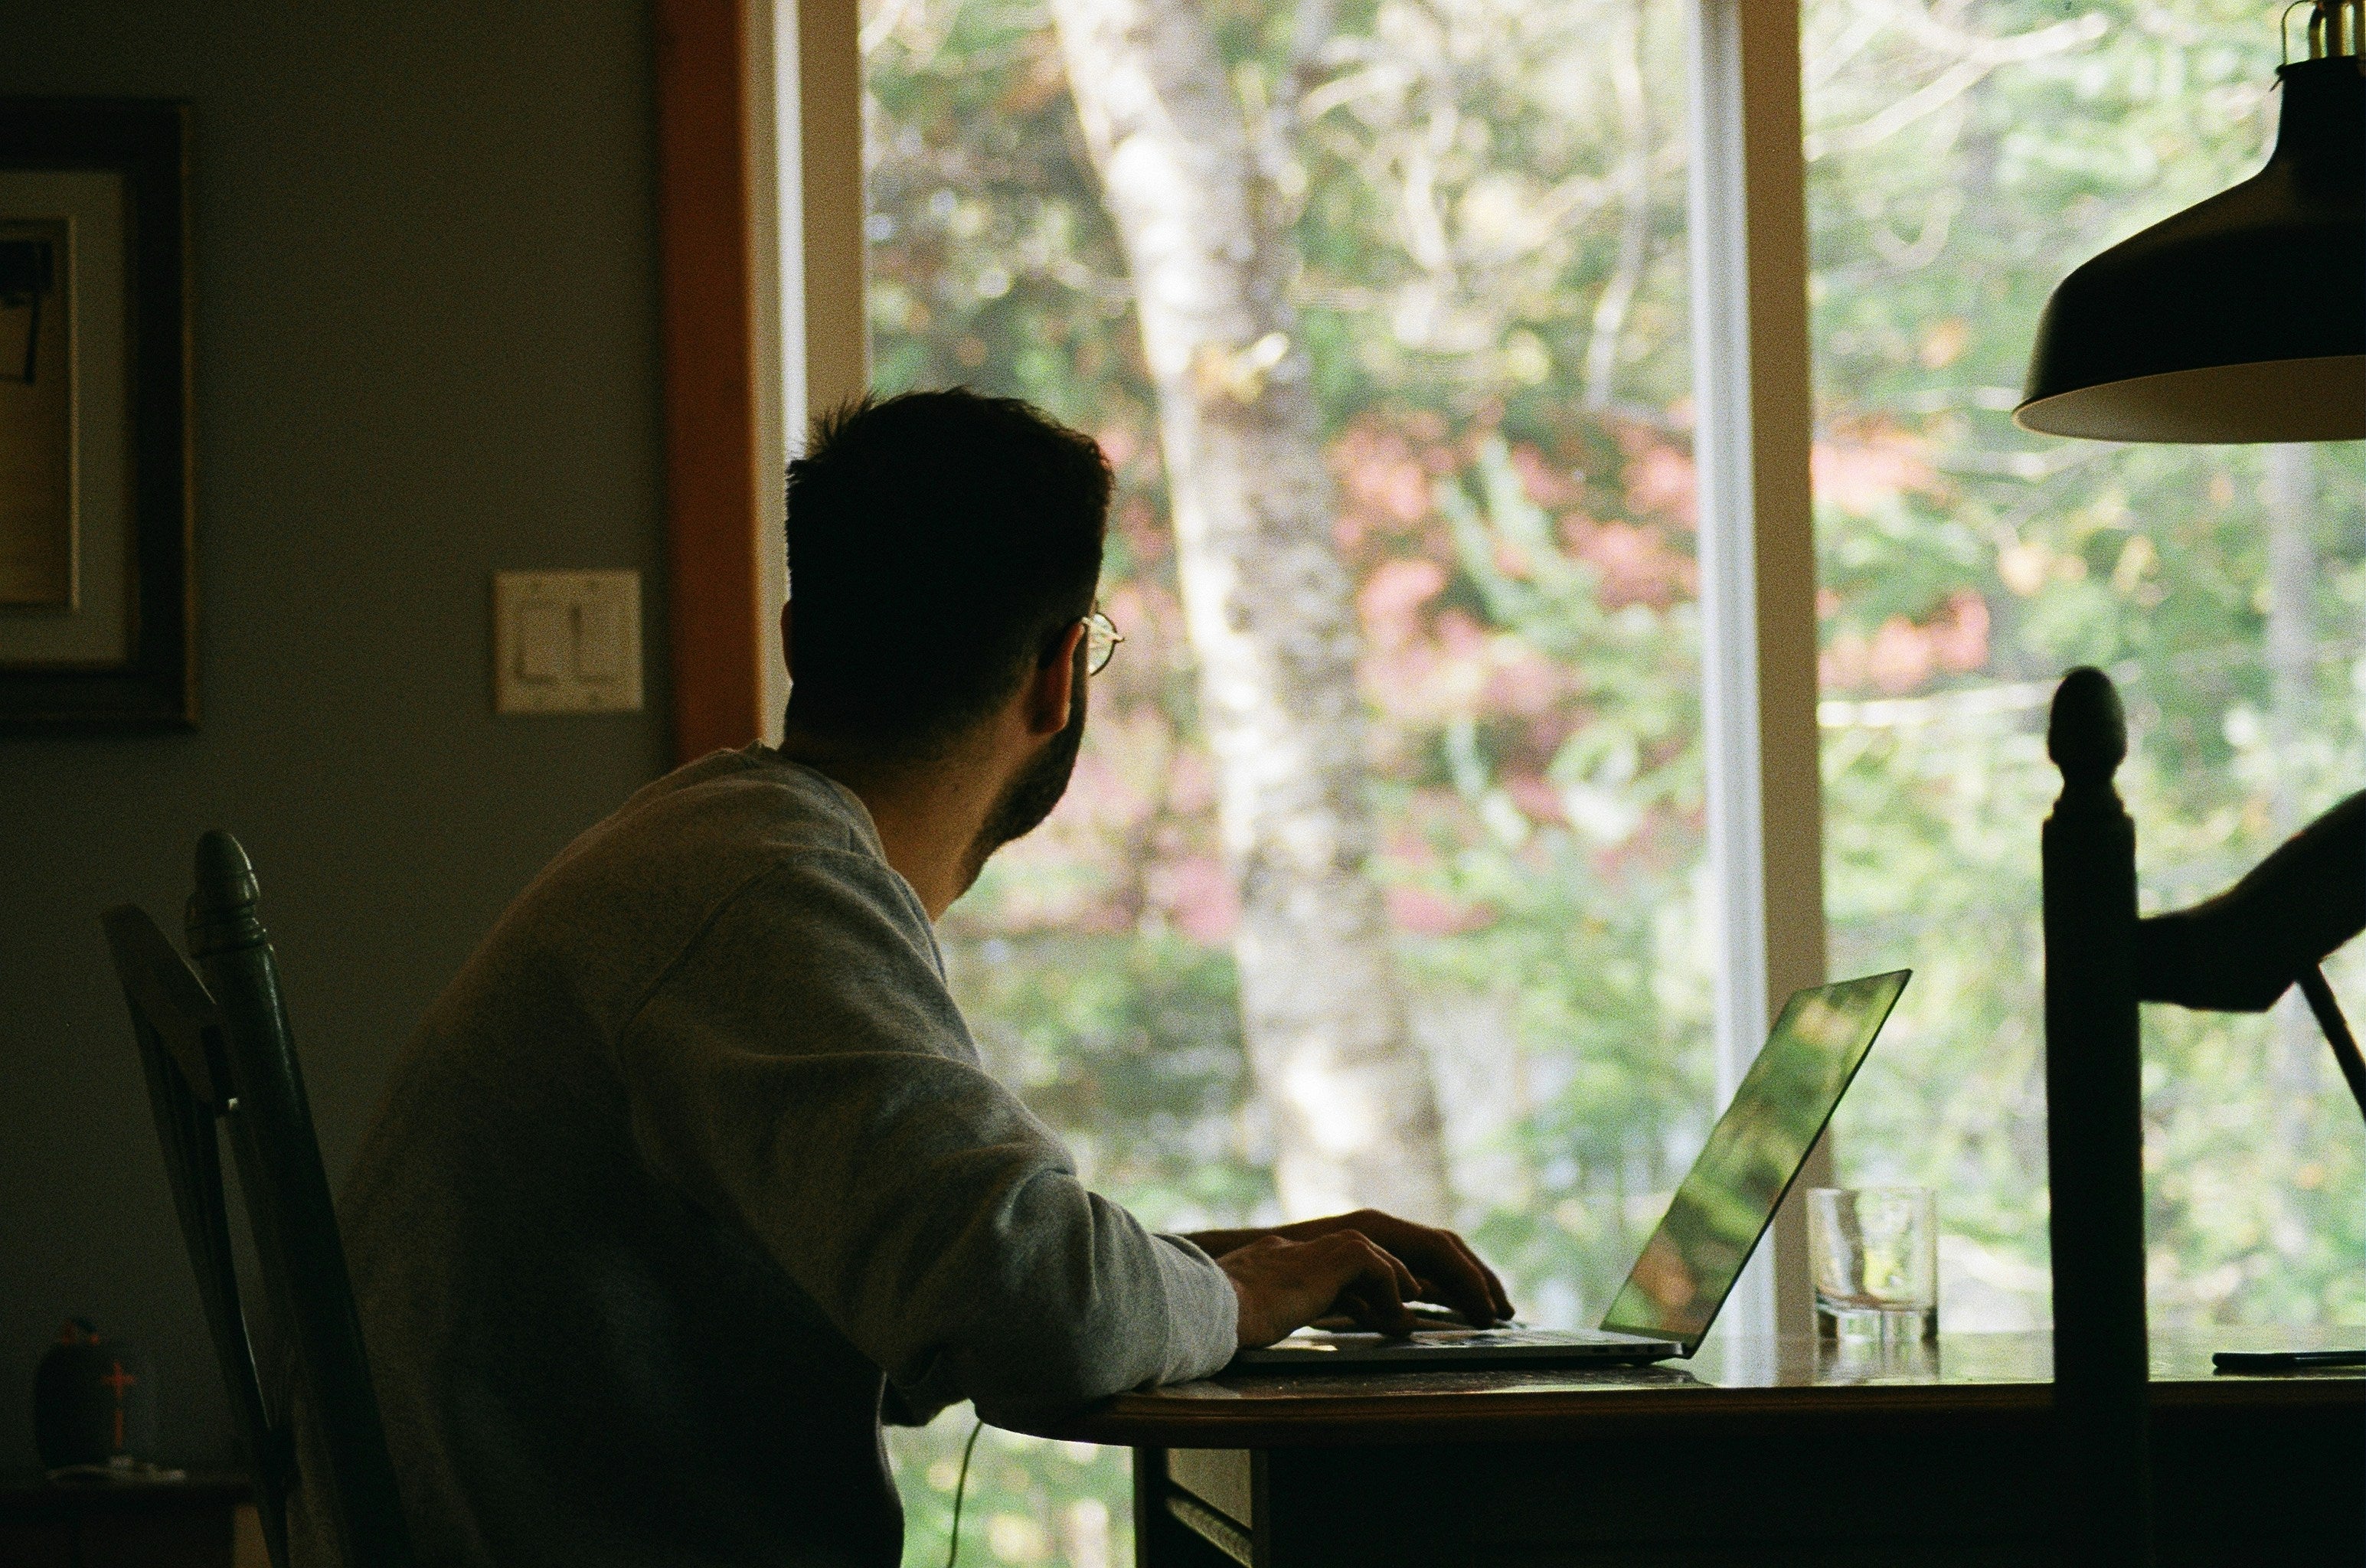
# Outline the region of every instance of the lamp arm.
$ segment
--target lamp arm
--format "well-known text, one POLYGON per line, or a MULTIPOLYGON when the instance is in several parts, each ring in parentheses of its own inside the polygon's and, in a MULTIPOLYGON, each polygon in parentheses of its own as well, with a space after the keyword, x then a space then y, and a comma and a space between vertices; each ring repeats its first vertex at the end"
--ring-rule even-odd
POLYGON ((2295 983, 2315 973, 2324 958, 2366 928, 2366 791, 2340 802, 2282 845, 2225 893, 2183 910, 2140 919, 2135 947, 2138 998, 2204 1010, 2262 1011, 2295 983))

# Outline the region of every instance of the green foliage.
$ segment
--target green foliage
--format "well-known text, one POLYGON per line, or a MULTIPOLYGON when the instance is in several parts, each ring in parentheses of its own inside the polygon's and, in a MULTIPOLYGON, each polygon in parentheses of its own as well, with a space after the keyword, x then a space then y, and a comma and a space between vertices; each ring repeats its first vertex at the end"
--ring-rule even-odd
MULTIPOLYGON (((2056 783, 2042 751, 2043 698, 2064 666, 2092 661, 2113 670, 2130 706, 2135 751, 2120 780, 2138 826, 2147 907, 2174 907, 2223 886, 2301 821, 2366 782, 2358 587, 2366 568, 2366 492, 2355 446, 2319 448, 2299 460, 2306 493, 2276 502, 2259 449, 2109 446, 2024 434, 2008 419, 2035 314, 2060 275, 2087 255, 2248 174, 2270 144, 2276 40, 2270 8, 2219 0, 2061 6, 1990 2, 1931 10, 1932 27, 1871 26, 1876 7, 1808 7, 1810 216, 1820 411, 1819 536, 1825 612, 1828 899, 1836 970, 1911 961, 1919 975, 1837 1126, 1848 1176, 1925 1181, 1941 1190, 1956 1298, 2002 1322, 2045 1311, 2044 1105, 2035 833, 2056 783), (2268 537, 2280 509, 2315 561, 2297 667, 2279 683, 2269 659, 2268 537), (2011 41, 2022 58, 1971 80, 1953 28, 2011 41)), ((2203 1321, 2300 1321, 2358 1315, 2366 1235, 2355 1117, 2304 1018, 2236 1019, 2147 1010, 2148 1215, 2156 1313, 2203 1321)), ((2366 972, 2353 957, 2335 982, 2357 995, 2366 972)))
POLYGON ((1701 799, 1695 618, 1690 605, 1612 603, 1601 570, 1565 547, 1496 437, 1482 442, 1470 483, 1441 479, 1433 503, 1450 526, 1457 579, 1492 640, 1558 675, 1560 703, 1582 716, 1544 753, 1516 710, 1487 717, 1455 714, 1435 733, 1456 813, 1421 812, 1419 785, 1381 784, 1390 819, 1428 821, 1430 859, 1388 868, 1395 886, 1426 890, 1448 909, 1473 912, 1459 929, 1406 941, 1409 978, 1424 994, 1488 998, 1499 1029, 1482 1047, 1523 1089, 1489 1153, 1508 1160, 1514 1179, 1471 1206, 1482 1247, 1524 1286, 1559 1297, 1557 1317, 1599 1316, 1673 1181, 1671 1145, 1697 1142, 1706 1130, 1709 1083, 1704 976, 1691 954, 1701 799))
MULTIPOLYGON (((1293 288, 1338 488, 1337 539, 1358 592, 1381 880, 1446 1112, 1463 1216, 1536 1320, 1582 1322, 1601 1309, 1707 1127, 1708 990, 1685 283, 1682 7, 1672 0, 1345 0, 1310 56, 1288 6, 1197 0, 1211 19, 1303 265, 1293 288)), ((1927 1181, 1942 1192, 1945 1314, 1957 1327, 2038 1321, 2046 1302, 2036 829, 2057 784, 2041 742, 2045 699, 2068 663, 2106 664, 2128 698, 2135 750, 2121 783, 2138 822, 2147 908, 2205 895, 2366 777, 2366 470, 2354 446, 2280 459, 2257 450, 2110 446, 2025 435, 2009 423, 2032 327, 2053 283, 2093 252, 2248 173, 2270 133, 2276 8, 2245 0, 1808 0, 1805 17, 1828 912, 1834 974, 1912 964, 1918 976, 1838 1123, 1844 1179, 1927 1181), (2275 605, 2266 543, 2279 521, 2312 560, 2306 606, 2275 605)), ((903 0, 869 20, 873 335, 883 386, 968 383, 1031 397, 1100 436, 1121 476, 1105 599, 1130 638, 1101 679, 1076 790, 1043 830, 1002 855, 943 928, 956 987, 992 1061, 1075 1141, 1090 1179, 1161 1226, 1254 1222, 1274 1214, 1267 1130, 1243 1066, 1211 769, 1197 728, 1150 393, 1121 256, 1085 156, 1047 16, 1034 0, 903 0)), ((2146 1122, 2155 1312, 2196 1321, 2366 1321, 2366 1141, 2306 1020, 2148 1013, 2146 1122)), ((973 1486, 970 1538, 965 1561, 1078 1561, 1097 1499, 1122 1551, 1124 1475, 1115 1462, 988 1434, 973 1486)), ((916 1562, 938 1558, 959 1424, 896 1437, 916 1562)), ((2349 953, 2332 980, 2366 1014, 2366 955, 2349 953)))
POLYGON ((1237 1129, 1247 1089, 1232 964, 1227 954, 1172 934, 1035 932, 955 942, 947 953, 952 975, 990 1068, 1064 1132, 1084 1179, 1100 1190, 1121 1194, 1144 1223, 1162 1229, 1205 1227, 1212 1218, 1253 1212, 1271 1202, 1271 1179, 1256 1150, 1242 1147, 1237 1129))
MULTIPOLYGON (((1072 1568, 1120 1568, 1132 1560, 1130 1461, 1127 1450, 1049 1441, 987 1427, 979 1432, 962 1508, 960 1563, 1001 1563, 1015 1568, 1058 1562, 1072 1568)), ((944 1563, 948 1558, 963 1448, 975 1423, 966 1405, 948 1411, 924 1429, 889 1429, 888 1446, 906 1516, 905 1562, 918 1568, 944 1563)))

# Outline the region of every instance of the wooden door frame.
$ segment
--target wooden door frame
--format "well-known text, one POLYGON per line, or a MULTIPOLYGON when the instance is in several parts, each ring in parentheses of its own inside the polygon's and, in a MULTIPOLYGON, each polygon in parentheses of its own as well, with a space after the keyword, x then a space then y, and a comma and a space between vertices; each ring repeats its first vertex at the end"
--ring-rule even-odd
POLYGON ((784 682, 775 626, 785 582, 778 534, 780 474, 788 432, 803 427, 808 412, 859 395, 869 382, 862 267, 860 62, 857 0, 654 0, 663 350, 666 521, 674 752, 680 761, 765 736, 777 722, 784 682), (779 141, 793 126, 795 144, 783 156, 779 141))
POLYGON ((752 174, 746 0, 654 0, 669 636, 674 751, 678 761, 747 742, 763 733, 763 666, 756 265, 750 204, 752 174))

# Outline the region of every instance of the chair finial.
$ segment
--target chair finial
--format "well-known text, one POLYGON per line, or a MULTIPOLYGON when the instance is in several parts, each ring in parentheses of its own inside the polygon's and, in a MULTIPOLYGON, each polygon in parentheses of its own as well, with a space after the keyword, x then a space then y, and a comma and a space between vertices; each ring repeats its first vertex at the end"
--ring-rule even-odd
POLYGON ((2128 751, 2124 710, 2113 683, 2103 671, 2089 665, 2071 670, 2060 682, 2052 703, 2047 735, 2048 753, 2064 776, 2066 788, 2107 786, 2128 751))
POLYGON ((195 856, 195 887, 186 913, 192 955, 257 944, 266 941, 256 909, 260 888, 250 859, 233 834, 219 829, 207 831, 198 841, 195 856))

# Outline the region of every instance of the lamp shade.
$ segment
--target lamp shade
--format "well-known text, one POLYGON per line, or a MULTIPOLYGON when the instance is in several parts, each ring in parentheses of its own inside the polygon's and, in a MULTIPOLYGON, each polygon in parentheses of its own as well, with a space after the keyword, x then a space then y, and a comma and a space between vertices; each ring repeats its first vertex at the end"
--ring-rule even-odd
POLYGON ((2017 424, 2034 432, 2111 440, 2178 443, 2303 442, 2366 439, 2366 81, 2356 55, 2294 62, 2278 71, 2284 90, 2276 152, 2256 176, 2146 230, 2083 264, 2056 288, 2041 318, 2017 424))

